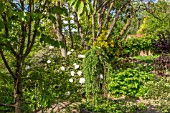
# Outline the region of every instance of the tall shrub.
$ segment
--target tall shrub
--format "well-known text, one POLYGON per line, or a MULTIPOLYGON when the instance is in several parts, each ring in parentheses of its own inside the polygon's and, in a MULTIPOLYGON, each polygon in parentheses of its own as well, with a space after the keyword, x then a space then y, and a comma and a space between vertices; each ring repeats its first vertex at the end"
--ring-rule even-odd
POLYGON ((92 47, 86 54, 86 56, 83 62, 84 69, 83 69, 86 82, 85 85, 86 96, 88 103, 91 99, 94 105, 97 105, 98 101, 97 101, 99 96, 102 94, 107 95, 107 87, 106 89, 107 78, 109 74, 110 67, 108 62, 108 58, 103 49, 102 49, 98 47, 92 47))

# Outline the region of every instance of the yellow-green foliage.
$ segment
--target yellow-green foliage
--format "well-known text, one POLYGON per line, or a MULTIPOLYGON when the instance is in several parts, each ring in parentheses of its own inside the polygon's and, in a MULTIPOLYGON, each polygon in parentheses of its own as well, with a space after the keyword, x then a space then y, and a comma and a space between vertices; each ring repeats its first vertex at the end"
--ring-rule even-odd
POLYGON ((143 24, 142 23, 138 31, 137 30, 137 34, 139 34, 143 33, 143 32, 146 27, 147 21, 148 21, 148 17, 144 17, 143 24))
POLYGON ((107 30, 102 30, 102 32, 99 37, 98 37, 96 42, 93 43, 93 47, 94 46, 100 47, 105 49, 106 47, 106 49, 112 47, 113 49, 114 45, 114 41, 110 38, 108 40, 107 36, 106 38, 107 30))

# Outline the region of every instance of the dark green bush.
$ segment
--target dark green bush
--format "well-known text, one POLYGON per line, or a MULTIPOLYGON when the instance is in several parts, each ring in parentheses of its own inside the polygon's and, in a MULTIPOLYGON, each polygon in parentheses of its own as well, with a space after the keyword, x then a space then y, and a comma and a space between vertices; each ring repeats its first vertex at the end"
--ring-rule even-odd
POLYGON ((140 51, 145 50, 147 51, 150 50, 152 51, 154 47, 152 44, 153 41, 158 39, 157 38, 156 36, 147 35, 149 36, 137 37, 132 37, 128 39, 123 41, 122 44, 122 50, 123 48, 122 52, 122 56, 135 56, 139 55, 140 51))

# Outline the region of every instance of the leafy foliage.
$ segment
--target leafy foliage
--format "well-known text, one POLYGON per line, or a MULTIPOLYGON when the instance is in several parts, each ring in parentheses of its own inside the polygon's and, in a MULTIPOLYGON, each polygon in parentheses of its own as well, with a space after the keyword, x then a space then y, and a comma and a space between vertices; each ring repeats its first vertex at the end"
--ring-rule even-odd
POLYGON ((98 106, 95 106, 91 103, 84 103, 80 106, 80 110, 88 112, 89 111, 97 113, 101 113, 105 112, 106 113, 110 113, 114 111, 114 113, 136 113, 134 112, 139 111, 146 110, 146 105, 142 103, 141 104, 131 103, 133 102, 128 102, 124 100, 108 100, 104 98, 100 98, 99 101, 99 102, 98 106))
POLYGON ((168 32, 170 28, 169 27, 169 17, 170 19, 169 10, 169 2, 163 1, 161 0, 156 3, 151 3, 147 5, 149 5, 146 11, 143 12, 144 17, 143 22, 141 25, 139 31, 138 29, 138 33, 147 34, 151 34, 156 35, 162 33, 166 33, 167 30, 168 32))
POLYGON ((147 82, 145 83, 144 88, 148 89, 147 90, 147 92, 144 97, 147 98, 153 99, 157 101, 152 102, 157 105, 155 106, 162 111, 164 113, 169 113, 170 111, 170 106, 169 108, 170 100, 169 102, 170 98, 170 89, 169 91, 170 85, 170 78, 167 78, 160 77, 156 78, 156 80, 147 82))
POLYGON ((144 93, 146 92, 142 90, 142 86, 144 83, 145 82, 151 80, 153 76, 153 74, 148 73, 144 71, 140 71, 136 69, 133 69, 129 68, 125 70, 120 70, 114 71, 110 77, 110 84, 109 82, 108 86, 110 93, 116 96, 120 96, 125 95, 132 97, 137 97, 143 93, 144 93), (140 91, 141 89, 142 91, 142 92, 140 91))
POLYGON ((158 39, 157 38, 156 36, 148 35, 149 36, 137 37, 133 37, 129 38, 126 40, 122 42, 122 50, 123 48, 122 56, 130 56, 128 55, 132 56, 136 56, 139 55, 140 51, 144 50, 149 51, 149 50, 153 51, 154 46, 152 44, 153 41, 158 39))
POLYGON ((83 62, 84 69, 83 70, 86 82, 85 85, 86 97, 88 102, 92 99, 94 100, 92 101, 94 105, 97 105, 98 102, 97 102, 100 95, 101 94, 103 94, 103 91, 100 90, 103 89, 105 93, 105 91, 108 89, 105 89, 107 82, 107 80, 106 82, 109 72, 109 67, 107 55, 105 53, 102 48, 97 47, 93 47, 88 51, 86 53, 86 57, 83 62), (102 78, 101 76, 102 74, 102 78), (102 87, 101 85, 102 83, 102 87))
POLYGON ((159 34, 159 39, 158 40, 154 40, 153 45, 155 47, 154 51, 155 49, 155 53, 162 54, 166 54, 170 53, 170 35, 169 33, 166 37, 165 34, 159 34))
POLYGON ((170 56, 168 55, 160 55, 158 58, 154 59, 154 69, 157 74, 157 75, 161 76, 165 76, 165 77, 170 75, 169 71, 170 73, 170 56))
MULTIPOLYGON (((13 102, 13 97, 12 99, 13 93, 13 87, 12 82, 14 81, 12 81, 10 76, 7 76, 6 78, 5 72, 3 73, 0 72, 0 85, 1 83, 0 90, 0 96, 1 94, 0 98, 0 102, 4 103, 8 103, 9 104, 13 102), (7 96, 8 93, 9 96, 7 96)), ((13 110, 13 108, 0 106, 0 111, 9 112, 13 110)), ((1 70, 2 72, 2 69, 1 70)))

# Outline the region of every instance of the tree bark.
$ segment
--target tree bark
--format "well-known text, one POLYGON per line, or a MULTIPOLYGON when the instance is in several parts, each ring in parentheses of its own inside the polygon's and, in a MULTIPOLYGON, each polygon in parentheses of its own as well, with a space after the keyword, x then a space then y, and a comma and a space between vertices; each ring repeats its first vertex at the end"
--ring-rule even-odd
POLYGON ((20 55, 19 54, 17 61, 17 62, 16 77, 18 78, 14 79, 14 95, 15 109, 15 113, 21 113, 21 103, 22 89, 21 78, 22 74, 22 70, 24 58, 20 55))
POLYGON ((71 11, 69 5, 68 6, 68 15, 69 13, 68 26, 69 34, 71 41, 71 48, 74 48, 74 44, 73 39, 71 28, 71 24, 70 17, 71 19, 70 15, 71 11))
POLYGON ((20 79, 16 79, 15 81, 14 79, 14 94, 15 108, 15 113, 21 113, 21 89, 22 91, 21 87, 21 83, 20 79))
POLYGON ((131 17, 127 19, 127 21, 125 25, 121 31, 119 37, 118 35, 118 40, 121 39, 128 29, 131 23, 133 16, 132 14, 131 17))
POLYGON ((73 13, 74 19, 74 23, 78 29, 79 34, 82 39, 82 44, 85 49, 88 50, 87 41, 86 43, 85 39, 82 27, 79 22, 78 19, 77 13, 74 11, 73 13))
MULTIPOLYGON (((57 33, 58 41, 64 44, 65 47, 60 46, 61 54, 64 58, 65 57, 67 56, 66 41, 64 35, 62 33, 62 26, 61 15, 59 14, 56 15, 57 23, 57 27, 56 31, 57 33)), ((60 1, 58 1, 57 6, 61 7, 60 6, 60 1)))
POLYGON ((112 30, 116 24, 117 20, 118 22, 119 16, 122 12, 125 7, 129 4, 131 0, 127 0, 119 9, 116 14, 112 22, 111 23, 110 27, 106 36, 108 39, 110 37, 112 30))

